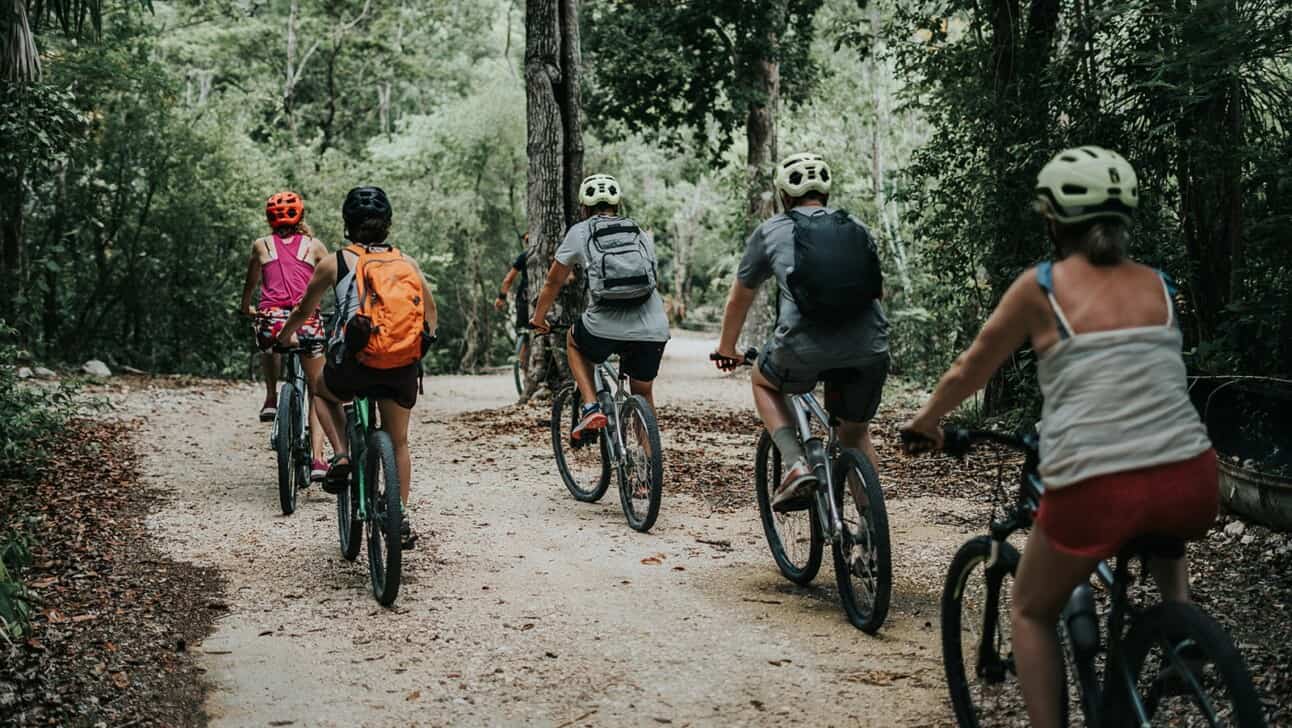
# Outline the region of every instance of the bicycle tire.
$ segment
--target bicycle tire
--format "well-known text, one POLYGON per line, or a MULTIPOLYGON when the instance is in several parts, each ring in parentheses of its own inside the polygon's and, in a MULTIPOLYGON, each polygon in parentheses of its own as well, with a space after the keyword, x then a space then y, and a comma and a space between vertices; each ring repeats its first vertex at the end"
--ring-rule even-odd
POLYGON ((278 476, 278 490, 281 512, 286 516, 293 514, 296 506, 295 487, 292 464, 294 443, 293 438, 295 427, 292 417, 291 406, 294 395, 294 385, 286 381, 279 388, 276 417, 274 428, 274 447, 277 456, 278 476))
MULTIPOLYGON (((1266 724, 1261 701, 1253 683, 1246 661, 1222 626, 1213 618, 1192 604, 1166 602, 1155 605, 1138 616, 1122 644, 1122 657, 1132 679, 1138 681, 1147 662, 1150 669, 1156 666, 1147 660, 1154 647, 1164 650, 1184 645, 1196 648, 1206 659, 1190 670, 1189 684, 1194 693, 1181 703, 1195 707, 1210 701, 1199 701, 1197 691, 1203 682, 1219 684, 1227 695, 1230 719, 1218 724, 1249 728, 1265 728, 1266 724)), ((1108 693, 1106 723, 1111 726, 1127 726, 1138 725, 1130 706, 1126 684, 1118 679, 1108 693)), ((1170 725, 1191 725, 1195 723, 1180 720, 1174 704, 1164 705, 1162 701, 1165 696, 1160 678, 1151 682, 1147 694, 1142 693, 1149 717, 1156 717, 1164 708, 1170 725)))
POLYGON ((604 430, 598 434, 597 450, 600 457, 600 472, 594 476, 596 482, 585 484, 581 480, 590 480, 574 472, 570 462, 573 456, 566 456, 572 447, 569 438, 569 431, 578 421, 580 407, 577 387, 571 384, 564 387, 553 401, 551 425, 552 444, 558 469, 564 484, 575 499, 584 502, 595 502, 600 500, 608 489, 611 474, 610 459, 604 430))
POLYGON ((626 519, 631 528, 640 532, 648 532, 656 522, 660 510, 662 497, 663 464, 661 440, 656 416, 648 401, 641 394, 628 397, 621 411, 619 426, 624 429, 625 452, 625 462, 619 473, 620 497, 626 519), (628 478, 628 473, 637 469, 632 454, 633 446, 643 443, 630 441, 629 433, 635 430, 634 420, 638 420, 646 438, 645 445, 651 449, 645 463, 646 493, 645 513, 640 512, 635 504, 636 478, 628 478))
POLYGON ((371 433, 365 455, 365 481, 368 493, 368 518, 365 522, 370 576, 373 595, 381 606, 388 607, 395 602, 400 588, 402 559, 400 528, 401 517, 400 484, 393 445, 388 433, 378 430, 371 433))
MULTIPOLYGON (((770 508, 772 484, 779 481, 781 468, 781 457, 769 434, 765 430, 761 433, 756 450, 755 477, 756 497, 765 537, 774 560, 780 573, 789 581, 801 586, 811 583, 818 573, 824 552, 824 538, 812 499, 806 510, 777 513, 770 508), (782 539, 782 530, 800 531, 805 520, 807 531, 807 553, 801 563, 797 563, 782 539)), ((791 542, 800 543, 801 536, 791 535, 791 542)))
POLYGON ((305 409, 304 393, 297 390, 298 395, 294 398, 292 410, 294 426, 293 431, 294 446, 293 451, 293 474, 294 478, 293 497, 293 508, 295 508, 300 491, 309 487, 312 467, 313 455, 308 419, 308 415, 305 409))
POLYGON ((356 560, 363 543, 363 524, 358 517, 358 489, 352 475, 351 483, 338 494, 336 502, 338 531, 341 554, 345 560, 352 562, 356 560))
POLYGON ((844 521, 844 532, 832 545, 838 589, 844 610, 853 626, 869 634, 875 634, 885 621, 891 599, 892 579, 890 534, 883 492, 873 466, 863 454, 854 450, 842 449, 834 463, 834 473, 836 504, 844 521), (847 501, 854 497, 847 487, 849 474, 856 474, 867 502, 863 511, 858 504, 858 525, 864 524, 868 533, 871 553, 865 560, 867 573, 874 582, 872 597, 868 600, 859 598, 853 579, 856 560, 851 555, 855 536, 848 526, 847 501))
MULTIPOLYGON (((1008 542, 1001 545, 996 564, 989 566, 993 541, 988 536, 979 536, 968 541, 959 548, 950 565, 941 597, 941 636, 944 667, 955 717, 960 728, 977 728, 981 725, 1029 725, 1012 655, 1012 640, 1008 645, 998 642, 995 646, 998 658, 982 662, 981 654, 972 655, 969 664, 975 678, 995 692, 988 699, 975 701, 966 666, 963 640, 966 632, 974 636, 974 645, 989 619, 1000 637, 1006 635, 1001 626, 1009 624, 1008 610, 1001 610, 1002 597, 1008 598, 1012 580, 1017 571, 1020 555, 1008 542), (974 590, 974 599, 985 612, 980 618, 965 621, 965 597, 973 579, 981 579, 985 576, 981 597, 974 590), (984 703, 995 709, 1004 708, 1013 712, 1004 715, 986 712, 984 703), (995 604, 994 615, 985 614, 989 604, 995 604)), ((1068 692, 1065 688, 1060 697, 1061 725, 1068 723, 1068 692)))

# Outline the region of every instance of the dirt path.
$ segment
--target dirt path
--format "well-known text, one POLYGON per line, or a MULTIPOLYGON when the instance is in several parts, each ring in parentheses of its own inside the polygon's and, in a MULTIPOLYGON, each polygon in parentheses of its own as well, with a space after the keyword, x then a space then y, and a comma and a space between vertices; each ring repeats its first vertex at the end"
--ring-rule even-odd
MULTIPOLYGON (((895 606, 879 638, 851 629, 838 606, 828 561, 815 588, 799 589, 780 579, 766 549, 753 500, 733 513, 714 512, 705 501, 668 491, 655 532, 645 536, 628 530, 613 493, 597 505, 578 504, 559 485, 546 434, 537 428, 515 435, 472 435, 461 414, 508 405, 513 397, 507 376, 427 378, 427 394, 415 414, 413 515, 423 539, 406 560, 404 588, 394 611, 381 610, 369 596, 363 564, 342 561, 336 543, 333 501, 319 492, 304 498, 293 518, 279 517, 266 427, 252 420, 260 392, 249 385, 213 391, 147 390, 126 396, 125 409, 148 414, 143 471, 175 496, 149 523, 176 558, 218 568, 228 581, 227 614, 200 648, 215 689, 206 706, 214 725, 716 725, 766 725, 811 721, 821 725, 926 726, 948 722, 935 620, 941 577, 962 529, 931 525, 954 504, 946 499, 904 498, 889 503, 895 549, 895 606), (696 541, 730 541, 729 550, 696 541)), ((660 409, 748 408, 747 383, 715 376, 703 362, 710 343, 690 335, 672 342, 661 379, 660 409)), ((685 435, 665 432, 666 453, 685 435)))

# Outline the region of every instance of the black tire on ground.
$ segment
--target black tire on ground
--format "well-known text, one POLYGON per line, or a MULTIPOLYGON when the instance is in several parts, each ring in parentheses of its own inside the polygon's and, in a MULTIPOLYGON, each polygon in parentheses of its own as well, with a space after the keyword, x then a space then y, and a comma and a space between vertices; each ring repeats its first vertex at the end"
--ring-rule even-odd
POLYGON ((295 504, 297 494, 310 486, 313 456, 312 445, 308 423, 308 415, 304 407, 305 400, 303 395, 295 399, 292 409, 293 413, 293 438, 295 444, 293 448, 293 474, 295 478, 293 500, 295 504))
POLYGON ((834 475, 836 502, 843 520, 844 532, 833 547, 837 583, 842 604, 850 622, 856 627, 870 634, 876 633, 885 621, 891 597, 892 581, 890 534, 883 493, 877 474, 868 459, 858 451, 843 449, 835 460, 834 475), (854 547, 861 548, 854 558, 854 547))
POLYGON ((378 430, 371 433, 365 455, 365 485, 368 497, 367 542, 369 569, 374 597, 383 606, 389 607, 396 601, 400 586, 402 553, 400 531, 401 514, 400 485, 392 441, 386 432, 378 430))
MULTIPOLYGON (((1025 726, 1029 724, 1014 661, 1010 628, 1009 599, 1019 560, 1019 553, 1008 543, 1002 544, 996 564, 989 566, 993 542, 986 536, 979 536, 963 544, 951 561, 941 598, 941 635, 944 666, 954 713, 960 728, 978 728, 982 726, 1025 726), (987 624, 993 629, 992 654, 984 655, 979 651, 987 624)), ((1062 724, 1067 725, 1068 693, 1064 690, 1061 699, 1062 724)))
POLYGON ((625 460, 620 479, 621 504, 630 527, 640 532, 648 532, 657 520, 662 498, 663 463, 659 429, 655 413, 645 398, 639 395, 628 397, 620 414, 620 425, 623 431, 625 448, 625 460))
MULTIPOLYGON (((1253 684, 1248 666, 1232 640, 1221 625, 1194 605, 1178 603, 1160 603, 1148 609, 1135 620, 1123 644, 1122 654, 1154 725, 1218 725, 1242 728, 1265 728, 1266 722, 1260 697, 1253 684), (1188 674, 1188 680, 1178 680, 1178 691, 1165 690, 1161 670, 1172 665, 1175 675, 1188 674), (1179 659, 1180 650, 1188 651, 1191 670, 1179 659)), ((1138 726, 1133 716, 1124 683, 1109 686, 1107 724, 1111 726, 1138 726)))
POLYGON ((295 386, 289 382, 284 382, 279 388, 276 419, 274 424, 275 440, 274 446, 277 456, 278 492, 280 499, 280 505, 283 515, 290 515, 294 512, 296 504, 296 496, 292 465, 295 425, 292 419, 292 403, 295 398, 295 386))
POLYGON ((781 479, 782 458, 768 433, 763 431, 757 444, 755 470, 755 489, 762 525, 769 548, 780 573, 788 580, 798 585, 807 585, 815 578, 822 562, 824 539, 812 499, 806 509, 780 513, 771 509, 771 495, 781 479))
POLYGON ((598 435, 598 442, 594 445, 588 444, 574 450, 569 437, 570 430, 578 422, 580 407, 577 387, 571 384, 563 388, 553 400, 551 427, 552 443, 557 466, 564 484, 575 499, 584 502, 596 502, 603 497, 609 486, 611 471, 604 431, 598 435))
POLYGON ((363 542, 363 524, 358 518, 358 494, 357 487, 353 479, 337 497, 337 521, 340 546, 342 556, 348 561, 353 561, 357 558, 363 542))

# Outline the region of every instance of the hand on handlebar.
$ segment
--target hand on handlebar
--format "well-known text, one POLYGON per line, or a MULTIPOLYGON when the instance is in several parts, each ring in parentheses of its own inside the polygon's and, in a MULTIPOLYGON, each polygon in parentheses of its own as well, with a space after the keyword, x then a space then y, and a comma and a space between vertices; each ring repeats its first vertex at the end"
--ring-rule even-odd
POLYGON ((300 345, 299 337, 297 336, 296 332, 292 332, 284 338, 283 334, 281 333, 276 337, 275 342, 279 347, 290 349, 299 347, 300 345))
POLYGON ((908 454, 918 454, 942 449, 945 441, 944 431, 936 421, 932 422, 926 421, 918 415, 900 427, 900 435, 904 452, 908 454))
POLYGON ((724 372, 731 372, 742 366, 752 366, 757 359, 758 353, 756 349, 750 349, 742 355, 731 351, 724 351, 720 347, 710 354, 710 360, 714 362, 718 369, 724 372))
POLYGON ((551 333, 551 325, 543 318, 536 316, 534 316, 528 323, 531 330, 540 335, 545 335, 551 333))

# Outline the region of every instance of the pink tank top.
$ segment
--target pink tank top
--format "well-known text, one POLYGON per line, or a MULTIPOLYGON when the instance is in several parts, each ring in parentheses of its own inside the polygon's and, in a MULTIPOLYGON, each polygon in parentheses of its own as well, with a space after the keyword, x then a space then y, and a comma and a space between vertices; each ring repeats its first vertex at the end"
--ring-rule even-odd
POLYGON ((260 306, 292 308, 303 298, 314 270, 314 265, 309 256, 310 248, 309 242, 300 235, 296 235, 288 243, 276 235, 271 235, 270 260, 262 265, 262 281, 260 306))

